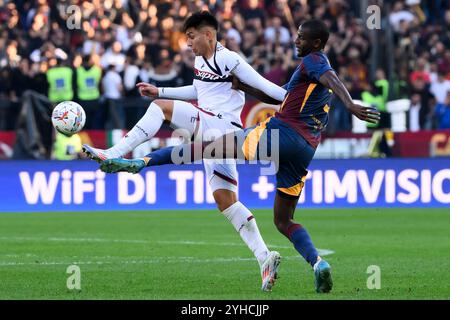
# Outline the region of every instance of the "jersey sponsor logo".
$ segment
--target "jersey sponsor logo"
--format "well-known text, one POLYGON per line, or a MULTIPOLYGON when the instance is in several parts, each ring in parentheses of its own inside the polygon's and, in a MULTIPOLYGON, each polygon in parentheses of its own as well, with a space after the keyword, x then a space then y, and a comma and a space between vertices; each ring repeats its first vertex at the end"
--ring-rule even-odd
POLYGON ((222 76, 212 73, 205 71, 199 70, 195 68, 194 71, 194 78, 201 81, 210 82, 230 82, 232 81, 229 74, 223 75, 222 76))

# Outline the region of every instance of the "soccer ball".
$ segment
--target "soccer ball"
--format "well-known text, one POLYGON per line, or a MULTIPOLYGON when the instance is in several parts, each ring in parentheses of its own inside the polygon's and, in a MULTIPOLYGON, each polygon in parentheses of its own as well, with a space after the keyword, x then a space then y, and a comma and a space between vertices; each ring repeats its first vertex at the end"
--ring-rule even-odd
POLYGON ((57 105, 53 110, 52 115, 52 123, 55 129, 59 132, 67 136, 71 136, 76 133, 82 130, 85 124, 86 118, 85 112, 81 105, 75 102, 71 101, 63 101, 57 105))

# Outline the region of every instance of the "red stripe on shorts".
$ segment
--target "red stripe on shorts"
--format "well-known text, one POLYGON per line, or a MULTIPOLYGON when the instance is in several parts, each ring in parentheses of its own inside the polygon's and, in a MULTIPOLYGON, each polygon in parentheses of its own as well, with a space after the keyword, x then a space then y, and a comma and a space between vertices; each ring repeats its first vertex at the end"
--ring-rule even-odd
POLYGON ((236 186, 237 186, 237 181, 219 172, 215 170, 214 169, 213 173, 224 180, 236 186))
POLYGON ((193 105, 193 106, 204 113, 205 113, 211 116, 216 116, 214 113, 207 111, 195 105, 193 105))

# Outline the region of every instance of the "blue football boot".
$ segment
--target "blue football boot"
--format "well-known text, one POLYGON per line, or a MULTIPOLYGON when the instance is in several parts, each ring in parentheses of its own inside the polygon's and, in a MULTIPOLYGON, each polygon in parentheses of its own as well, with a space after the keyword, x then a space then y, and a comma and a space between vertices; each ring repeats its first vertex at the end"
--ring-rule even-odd
POLYGON ((108 173, 126 172, 133 173, 137 173, 141 171, 146 166, 146 162, 142 159, 130 159, 117 158, 113 159, 109 159, 102 161, 100 167, 101 171, 108 173))
POLYGON ((315 280, 315 284, 316 292, 319 293, 327 293, 331 291, 333 284, 331 276, 331 268, 329 264, 324 260, 320 258, 315 264, 313 268, 314 270, 315 280))

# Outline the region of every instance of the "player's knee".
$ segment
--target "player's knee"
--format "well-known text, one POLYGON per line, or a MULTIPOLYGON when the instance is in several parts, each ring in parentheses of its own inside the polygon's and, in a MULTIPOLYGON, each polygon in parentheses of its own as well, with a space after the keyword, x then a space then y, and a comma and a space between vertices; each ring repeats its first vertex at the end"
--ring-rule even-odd
POLYGON ((222 212, 228 208, 236 202, 217 202, 217 206, 219 210, 220 211, 222 212))
POLYGON ((287 221, 280 219, 276 217, 274 219, 274 223, 279 232, 283 234, 283 235, 287 235, 288 231, 289 221, 287 221))
POLYGON ((219 210, 222 211, 226 210, 226 209, 238 201, 235 193, 231 191, 227 190, 223 190, 221 189, 214 192, 213 195, 219 210))
POLYGON ((216 202, 218 209, 222 212, 231 206, 235 203, 236 203, 236 201, 232 199, 228 198, 222 198, 217 201, 216 202))
POLYGON ((165 119, 170 121, 172 117, 173 107, 173 101, 169 100, 161 99, 156 99, 151 103, 151 107, 152 105, 159 108, 160 108, 164 115, 165 119))

